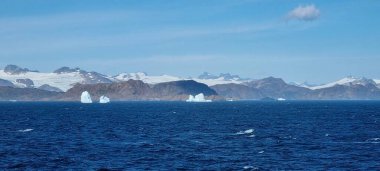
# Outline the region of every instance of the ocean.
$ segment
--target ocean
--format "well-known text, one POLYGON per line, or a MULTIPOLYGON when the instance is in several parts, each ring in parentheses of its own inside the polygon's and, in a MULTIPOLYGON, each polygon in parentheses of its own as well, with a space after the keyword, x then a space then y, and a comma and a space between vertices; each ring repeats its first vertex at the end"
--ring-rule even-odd
POLYGON ((70 102, 0 102, 0 170, 150 170, 342 170, 380 170, 380 101, 237 101, 230 102, 195 103, 177 102, 112 102, 108 104, 85 104, 70 102))

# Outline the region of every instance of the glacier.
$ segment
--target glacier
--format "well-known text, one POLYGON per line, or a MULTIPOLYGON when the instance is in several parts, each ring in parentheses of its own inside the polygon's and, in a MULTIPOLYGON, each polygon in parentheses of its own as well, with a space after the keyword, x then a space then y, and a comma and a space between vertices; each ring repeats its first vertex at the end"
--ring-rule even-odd
POLYGON ((194 95, 189 95, 189 98, 185 101, 188 102, 211 102, 211 100, 206 100, 203 93, 200 93, 200 94, 193 96, 194 95))
POLYGON ((81 103, 92 103, 92 100, 90 95, 87 91, 83 91, 85 92, 82 92, 81 97, 81 103))
POLYGON ((101 96, 99 99, 99 103, 109 103, 110 101, 110 99, 109 98, 105 96, 101 96))

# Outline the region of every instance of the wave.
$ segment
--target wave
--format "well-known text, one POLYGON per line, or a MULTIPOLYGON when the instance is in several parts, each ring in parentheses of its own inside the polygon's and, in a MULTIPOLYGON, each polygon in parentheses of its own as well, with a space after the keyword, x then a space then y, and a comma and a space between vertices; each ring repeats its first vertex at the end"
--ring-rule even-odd
POLYGON ((247 129, 249 130, 241 131, 237 132, 236 134, 240 135, 245 134, 252 134, 254 131, 254 129, 247 129))
POLYGON ((258 170, 259 168, 252 166, 244 166, 243 169, 248 170, 258 170))
POLYGON ((28 129, 18 130, 18 132, 29 132, 34 130, 29 128, 28 129))

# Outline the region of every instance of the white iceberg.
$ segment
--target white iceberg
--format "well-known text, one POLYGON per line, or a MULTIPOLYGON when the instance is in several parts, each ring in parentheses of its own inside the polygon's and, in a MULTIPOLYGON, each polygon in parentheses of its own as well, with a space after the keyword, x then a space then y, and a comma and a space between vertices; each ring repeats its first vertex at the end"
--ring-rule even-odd
POLYGON ((87 91, 83 91, 85 92, 82 92, 81 97, 81 103, 92 103, 92 100, 90 95, 87 91))
POLYGON ((105 96, 101 96, 99 100, 99 103, 109 103, 110 101, 110 99, 109 98, 105 96))
POLYGON ((287 99, 283 98, 278 98, 277 101, 285 101, 287 99))
POLYGON ((203 93, 199 93, 201 94, 195 95, 197 96, 189 95, 189 98, 185 101, 188 102, 211 102, 211 100, 206 100, 203 93))

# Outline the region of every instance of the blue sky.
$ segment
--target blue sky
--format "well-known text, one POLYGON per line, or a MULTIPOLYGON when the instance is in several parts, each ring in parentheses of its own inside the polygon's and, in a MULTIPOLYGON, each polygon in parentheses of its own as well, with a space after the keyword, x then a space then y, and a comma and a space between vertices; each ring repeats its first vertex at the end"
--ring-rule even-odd
POLYGON ((0 68, 10 63, 42 71, 51 71, 62 66, 78 67, 112 75, 121 72, 129 72, 144 71, 151 75, 168 74, 182 76, 196 76, 205 71, 216 73, 227 72, 251 78, 260 78, 268 76, 280 77, 288 81, 319 83, 329 82, 350 75, 380 78, 380 1, 373 0, 353 1, 330 0, 326 1, 268 0, 161 0, 80 0, 1 0, 0 5, 0 68))

